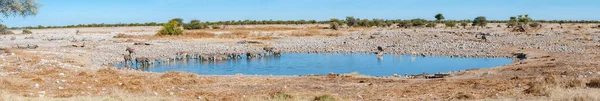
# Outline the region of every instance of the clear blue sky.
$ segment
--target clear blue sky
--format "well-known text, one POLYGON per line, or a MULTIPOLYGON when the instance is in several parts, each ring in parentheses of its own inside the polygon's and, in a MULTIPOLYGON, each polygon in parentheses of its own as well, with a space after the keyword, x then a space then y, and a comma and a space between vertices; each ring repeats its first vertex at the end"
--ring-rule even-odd
POLYGON ((433 16, 438 13, 443 13, 447 19, 472 19, 478 16, 485 16, 493 20, 506 20, 510 16, 514 16, 520 14, 529 14, 535 19, 584 20, 600 20, 600 0, 37 0, 43 5, 39 10, 39 14, 36 16, 11 18, 2 18, 3 23, 11 27, 30 26, 45 25, 59 25, 103 23, 163 22, 176 17, 183 18, 186 22, 192 19, 198 19, 204 21, 239 20, 251 19, 252 20, 297 20, 301 19, 312 20, 326 20, 332 18, 343 18, 346 16, 354 16, 360 18, 408 19, 417 18, 434 19, 433 16))

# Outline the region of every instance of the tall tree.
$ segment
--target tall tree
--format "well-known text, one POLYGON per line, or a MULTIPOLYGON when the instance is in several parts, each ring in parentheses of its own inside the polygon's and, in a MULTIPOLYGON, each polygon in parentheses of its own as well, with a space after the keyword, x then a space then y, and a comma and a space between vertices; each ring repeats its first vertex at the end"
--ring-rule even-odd
POLYGON ((34 0, 0 0, 0 12, 5 18, 10 17, 20 16, 24 17, 29 16, 33 16, 37 14, 38 12, 38 7, 42 6, 34 0))

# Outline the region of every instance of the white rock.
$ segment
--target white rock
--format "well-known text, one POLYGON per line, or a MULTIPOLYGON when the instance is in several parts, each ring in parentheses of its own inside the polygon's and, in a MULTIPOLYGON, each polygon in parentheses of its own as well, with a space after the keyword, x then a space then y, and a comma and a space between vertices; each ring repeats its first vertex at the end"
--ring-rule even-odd
POLYGON ((35 89, 39 88, 40 85, 36 83, 34 86, 34 88, 37 88, 35 89))
POLYGON ((173 92, 169 92, 170 95, 174 95, 174 93, 173 92))
POLYGON ((57 74, 62 77, 65 77, 65 75, 66 74, 62 73, 57 74))
POLYGON ((60 90, 64 89, 64 87, 58 86, 59 91, 60 90))
POLYGON ((155 96, 159 96, 157 92, 154 92, 154 94, 155 96))

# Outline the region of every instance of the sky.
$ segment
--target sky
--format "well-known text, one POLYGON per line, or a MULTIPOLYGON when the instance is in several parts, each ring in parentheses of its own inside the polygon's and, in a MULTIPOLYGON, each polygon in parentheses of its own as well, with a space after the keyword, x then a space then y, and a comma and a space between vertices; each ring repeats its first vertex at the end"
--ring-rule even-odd
POLYGON ((494 20, 506 20, 511 16, 515 16, 519 14, 529 14, 533 19, 544 20, 600 20, 600 0, 36 0, 44 6, 39 7, 39 12, 36 16, 0 18, 4 22, 0 22, 11 27, 36 26, 38 25, 49 26, 60 26, 78 24, 105 23, 126 23, 165 22, 173 18, 182 18, 187 22, 193 19, 198 19, 202 21, 248 20, 298 20, 302 19, 307 20, 327 20, 331 18, 336 18, 343 19, 347 16, 353 16, 359 18, 366 18, 371 19, 375 18, 388 19, 412 19, 416 18, 433 19, 435 14, 442 13, 446 19, 459 20, 468 19, 472 19, 478 16, 485 16, 489 19, 494 20))

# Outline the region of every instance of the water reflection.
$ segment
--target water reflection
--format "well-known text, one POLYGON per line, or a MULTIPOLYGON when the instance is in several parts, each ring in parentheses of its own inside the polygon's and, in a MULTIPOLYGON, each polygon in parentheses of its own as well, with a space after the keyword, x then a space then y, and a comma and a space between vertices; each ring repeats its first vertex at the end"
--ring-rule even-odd
MULTIPOLYGON (((199 61, 195 59, 173 61, 165 63, 155 64, 148 67, 138 67, 139 70, 156 72, 177 71, 191 72, 206 75, 234 75, 239 73, 249 75, 296 75, 319 74, 326 74, 330 72, 339 73, 346 73, 357 72, 361 74, 375 76, 389 76, 393 74, 412 74, 445 72, 450 71, 463 70, 473 68, 487 68, 511 63, 513 59, 503 58, 461 58, 439 57, 434 56, 424 57, 409 55, 401 55, 387 54, 380 58, 375 54, 349 54, 337 53, 317 54, 313 53, 309 54, 301 53, 288 53, 278 57, 268 57, 248 59, 244 58, 235 60, 221 61, 199 61)), ((118 67, 124 67, 126 64, 117 64, 118 67)))

